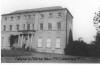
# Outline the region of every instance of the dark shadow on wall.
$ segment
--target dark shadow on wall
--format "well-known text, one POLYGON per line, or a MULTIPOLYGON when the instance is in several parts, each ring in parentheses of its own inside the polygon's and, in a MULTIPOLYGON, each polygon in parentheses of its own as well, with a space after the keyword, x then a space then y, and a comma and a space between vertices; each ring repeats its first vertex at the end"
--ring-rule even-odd
POLYGON ((18 43, 18 35, 11 35, 9 39, 10 39, 10 47, 13 48, 13 45, 16 43, 18 43))

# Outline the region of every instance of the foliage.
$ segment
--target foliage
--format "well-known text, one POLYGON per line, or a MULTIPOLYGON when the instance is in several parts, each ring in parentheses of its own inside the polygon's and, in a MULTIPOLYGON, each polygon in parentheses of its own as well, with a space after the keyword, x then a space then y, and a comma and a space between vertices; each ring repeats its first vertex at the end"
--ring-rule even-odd
POLYGON ((73 41, 73 42, 68 44, 65 50, 65 54, 69 55, 80 56, 93 57, 100 57, 100 48, 97 48, 95 44, 88 44, 83 41, 82 41, 76 40, 78 41, 73 41))
POLYGON ((94 25, 98 33, 100 33, 100 24, 99 26, 100 22, 100 11, 99 11, 97 12, 96 12, 94 17, 93 20, 94 25))
POLYGON ((97 48, 100 48, 100 33, 97 33, 95 41, 95 44, 97 48))

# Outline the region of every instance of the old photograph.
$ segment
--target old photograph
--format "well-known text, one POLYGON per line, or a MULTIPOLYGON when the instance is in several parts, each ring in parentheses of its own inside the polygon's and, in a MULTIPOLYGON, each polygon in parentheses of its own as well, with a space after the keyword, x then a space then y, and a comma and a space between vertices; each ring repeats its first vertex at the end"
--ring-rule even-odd
POLYGON ((1 14, 0 18, 1 22, 1 63, 100 63, 100 1, 98 0, 9 0, 2 0, 1 3, 1 14))

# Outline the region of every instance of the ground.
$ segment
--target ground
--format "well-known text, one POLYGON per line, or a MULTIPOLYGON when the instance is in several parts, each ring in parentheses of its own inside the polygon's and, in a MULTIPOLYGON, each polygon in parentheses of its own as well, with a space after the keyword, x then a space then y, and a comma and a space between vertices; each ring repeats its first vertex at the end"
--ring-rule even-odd
POLYGON ((1 58, 1 62, 4 63, 35 63, 39 62, 40 64, 40 62, 45 63, 43 62, 48 63, 100 63, 100 58, 87 57, 77 56, 66 55, 58 54, 48 53, 44 53, 32 51, 27 51, 23 50, 25 51, 21 50, 2 50, 1 53, 2 57, 1 58))

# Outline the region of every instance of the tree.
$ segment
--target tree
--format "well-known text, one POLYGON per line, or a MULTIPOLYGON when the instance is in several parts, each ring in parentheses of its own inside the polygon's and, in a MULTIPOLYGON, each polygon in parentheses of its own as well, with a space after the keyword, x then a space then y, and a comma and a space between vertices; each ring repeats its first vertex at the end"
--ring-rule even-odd
POLYGON ((97 33, 99 33, 100 35, 100 12, 99 10, 96 14, 95 12, 95 17, 94 15, 93 22, 95 27, 97 31, 97 33))
POLYGON ((95 43, 96 47, 100 47, 100 11, 96 12, 94 17, 93 20, 94 25, 97 31, 96 40, 95 38, 95 43))
POLYGON ((93 22, 95 27, 97 31, 97 33, 95 39, 95 48, 96 56, 99 56, 100 58, 100 12, 99 10, 96 14, 95 12, 95 15, 93 19, 93 22))

